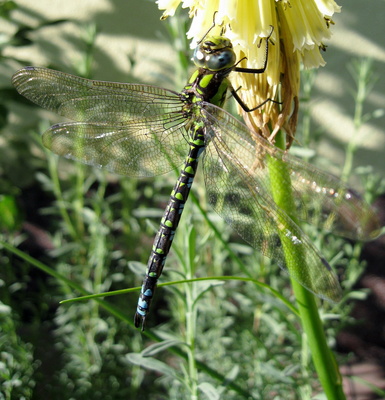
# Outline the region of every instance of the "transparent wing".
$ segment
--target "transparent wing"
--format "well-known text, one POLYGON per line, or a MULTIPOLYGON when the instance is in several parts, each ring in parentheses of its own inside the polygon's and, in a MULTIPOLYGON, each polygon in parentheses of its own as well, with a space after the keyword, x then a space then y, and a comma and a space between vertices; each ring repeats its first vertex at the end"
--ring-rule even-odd
POLYGON ((296 209, 296 217, 323 230, 330 231, 345 237, 361 240, 369 240, 374 238, 379 234, 380 226, 378 217, 370 205, 365 202, 362 197, 337 178, 277 148, 250 130, 246 126, 218 107, 206 103, 203 112, 204 116, 217 128, 213 130, 213 139, 221 141, 244 168, 254 181, 254 187, 258 187, 259 191, 269 194, 272 180, 283 180, 292 185, 296 209), (290 175, 270 176, 267 167, 267 157, 282 161, 285 169, 289 171, 290 175))
MULTIPOLYGON (((346 219, 354 222, 352 229, 356 229, 350 236, 362 237, 363 232, 369 233, 369 225, 375 225, 374 215, 369 206, 336 179, 286 154, 251 132, 248 128, 223 110, 210 104, 204 104, 202 116, 207 127, 207 142, 203 165, 207 192, 209 201, 217 212, 251 245, 276 262, 300 283, 318 296, 336 302, 341 294, 337 278, 326 261, 302 231, 286 213, 276 206, 271 194, 270 185, 274 179, 283 179, 289 184, 293 181, 295 195, 300 198, 296 205, 302 218, 307 213, 308 200, 314 201, 334 223, 328 222, 328 227, 344 226, 346 219), (279 162, 282 167, 280 176, 269 176, 268 157, 279 162), (285 240, 299 249, 296 255, 285 252, 285 240), (289 258, 296 267, 289 271, 287 262, 289 258), (319 190, 319 188, 334 189, 337 196, 326 190, 319 190), (346 209, 355 215, 345 216, 346 209)), ((324 227, 322 219, 319 224, 324 227)))
POLYGON ((187 120, 182 113, 183 103, 177 93, 153 86, 95 81, 44 68, 26 67, 13 76, 12 81, 19 93, 35 103, 45 108, 78 122, 54 125, 43 136, 43 144, 55 153, 93 165, 107 168, 113 172, 135 176, 149 176, 164 173, 181 164, 187 151, 185 124, 187 120))
POLYGON ((158 132, 153 121, 149 124, 143 121, 135 121, 121 127, 99 124, 99 125, 84 123, 66 123, 54 125, 43 134, 43 145, 59 155, 101 168, 105 168, 114 173, 138 177, 153 176, 167 172, 181 165, 189 146, 184 141, 175 143, 174 135, 178 138, 184 133, 184 127, 177 124, 166 132, 163 127, 158 132))

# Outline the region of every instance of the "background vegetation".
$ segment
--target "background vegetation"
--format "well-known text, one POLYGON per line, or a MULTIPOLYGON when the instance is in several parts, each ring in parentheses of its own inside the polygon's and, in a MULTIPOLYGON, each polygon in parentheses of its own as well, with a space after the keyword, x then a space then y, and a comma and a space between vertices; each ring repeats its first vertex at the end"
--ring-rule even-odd
MULTIPOLYGON (((40 135, 57 117, 37 108, 19 96, 10 85, 10 75, 22 66, 37 63, 83 76, 107 80, 146 82, 180 90, 189 73, 186 68, 191 53, 183 35, 187 22, 183 15, 161 28, 163 40, 173 44, 173 52, 160 41, 154 43, 149 34, 160 14, 151 2, 131 2, 127 9, 140 23, 134 28, 126 22, 117 2, 99 2, 101 11, 84 23, 68 17, 68 10, 59 8, 47 18, 20 2, 2 1, 0 5, 0 22, 5 27, 0 46, 0 174, 0 286, 0 399, 178 399, 185 398, 232 399, 309 399, 320 390, 297 316, 282 300, 252 282, 257 279, 272 286, 285 298, 292 299, 289 281, 270 260, 265 259, 249 247, 207 206, 203 181, 199 173, 161 282, 200 277, 223 276, 244 278, 224 281, 210 280, 158 288, 147 331, 143 334, 132 327, 138 292, 100 300, 58 306, 59 301, 83 294, 138 287, 141 283, 154 234, 175 179, 173 174, 141 181, 116 176, 56 157, 41 146, 40 135), (132 44, 119 54, 122 63, 112 63, 107 50, 100 50, 98 39, 110 35, 109 44, 123 31, 128 31, 121 39, 132 44), (110 31, 101 28, 97 21, 116 21, 110 31), (65 47, 50 38, 50 31, 68 42, 65 47), (137 30, 143 37, 142 43, 130 36, 137 30), (156 61, 169 59, 171 53, 171 65, 156 61)), ((314 71, 303 73, 302 113, 297 147, 292 150, 305 159, 346 177, 355 176, 369 202, 385 191, 383 170, 371 166, 383 162, 384 140, 375 135, 383 113, 378 107, 380 92, 368 97, 381 79, 375 72, 380 64, 366 59, 352 59, 344 70, 350 86, 328 93, 329 81, 325 81, 321 93, 314 71), (351 93, 353 100, 342 105, 342 115, 351 122, 352 136, 340 142, 338 137, 329 137, 324 125, 315 123, 311 98, 330 95, 337 105, 340 90, 351 93), (361 149, 362 133, 369 126, 377 143, 361 149), (337 143, 337 149, 327 161, 315 154, 328 152, 329 146, 337 143), (372 156, 373 164, 365 161, 372 156)), ((360 260, 361 245, 307 227, 308 234, 339 273, 346 296, 340 305, 319 304, 331 347, 335 346, 337 334, 345 325, 358 323, 348 316, 354 300, 365 298, 365 291, 352 290, 365 265, 360 260)), ((345 362, 349 356, 341 355, 338 361, 345 362)))

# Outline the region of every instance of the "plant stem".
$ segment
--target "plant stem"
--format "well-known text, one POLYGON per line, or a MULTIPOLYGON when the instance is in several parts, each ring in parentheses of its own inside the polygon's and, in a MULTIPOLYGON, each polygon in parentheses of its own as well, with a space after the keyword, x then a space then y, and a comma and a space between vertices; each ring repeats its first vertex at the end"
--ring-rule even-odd
POLYGON ((375 83, 375 79, 372 75, 372 59, 362 59, 352 63, 350 67, 351 73, 357 85, 354 95, 355 102, 354 119, 353 117, 354 128, 348 144, 346 148, 345 162, 342 171, 341 178, 344 182, 347 180, 353 168, 353 161, 355 153, 359 146, 360 135, 359 134, 359 130, 366 121, 363 111, 365 102, 372 88, 375 83))
MULTIPOLYGON (((302 325, 307 337, 313 360, 319 378, 328 400, 341 400, 345 398, 342 388, 342 380, 334 356, 328 347, 321 320, 319 316, 318 310, 314 295, 306 289, 295 280, 291 279, 292 285, 299 311, 302 325)), ((269 159, 268 166, 272 184, 271 187, 273 197, 277 205, 282 209, 296 222, 294 211, 294 202, 292 194, 292 186, 284 182, 290 182, 290 179, 278 179, 283 173, 289 177, 289 172, 282 161, 269 159)), ((285 253, 288 270, 294 270, 298 269, 298 262, 303 263, 304 258, 300 248, 296 246, 282 234, 280 237, 285 253)), ((280 131, 276 137, 276 146, 282 149, 286 147, 283 133, 280 131)))
MULTIPOLYGON (((185 285, 186 305, 186 330, 185 337, 187 345, 188 365, 188 369, 190 381, 190 387, 191 399, 194 400, 198 399, 198 372, 195 359, 196 355, 195 347, 195 343, 197 320, 197 307, 195 303, 195 283, 185 285)), ((186 255, 186 268, 185 272, 187 279, 191 279, 194 277, 195 267, 194 263, 196 244, 196 232, 193 226, 192 227, 188 227, 185 236, 185 243, 188 248, 188 252, 186 255)))
POLYGON ((62 192, 59 178, 58 173, 57 161, 57 157, 53 155, 48 150, 44 150, 47 156, 49 176, 50 176, 52 184, 52 189, 55 196, 60 214, 65 225, 71 238, 76 241, 80 240, 79 234, 76 229, 67 210, 63 196, 62 192))

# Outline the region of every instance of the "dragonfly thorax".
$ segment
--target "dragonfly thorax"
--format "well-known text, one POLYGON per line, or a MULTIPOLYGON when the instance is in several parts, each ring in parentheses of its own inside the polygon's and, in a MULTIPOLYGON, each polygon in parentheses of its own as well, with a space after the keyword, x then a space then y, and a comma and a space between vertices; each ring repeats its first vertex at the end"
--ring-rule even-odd
POLYGON ((233 67, 236 60, 236 56, 233 50, 232 44, 229 39, 223 37, 214 37, 209 37, 198 45, 194 52, 193 61, 197 67, 207 69, 213 71, 217 71, 233 67))

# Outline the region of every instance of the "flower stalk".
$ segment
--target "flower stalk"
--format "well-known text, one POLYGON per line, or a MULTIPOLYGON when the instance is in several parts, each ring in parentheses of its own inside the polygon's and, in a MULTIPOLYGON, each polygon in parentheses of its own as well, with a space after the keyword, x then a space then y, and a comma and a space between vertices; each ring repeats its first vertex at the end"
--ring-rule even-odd
MULTIPOLYGON (((303 329, 306 334, 315 367, 320 381, 328 400, 344 400, 345 396, 343 392, 342 383, 342 379, 334 356, 328 346, 323 327, 318 311, 315 296, 301 285, 295 279, 291 278, 291 282, 300 316, 303 329)), ((292 189, 289 179, 271 179, 272 183, 271 188, 274 200, 278 206, 283 209, 296 223, 294 202, 292 194, 292 189)), ((303 256, 300 248, 285 238, 283 234, 279 235, 286 254, 290 255, 286 259, 288 270, 295 269, 303 262, 303 256)), ((284 174, 289 175, 289 172, 281 160, 270 159, 268 163, 269 173, 271 177, 284 174)), ((285 147, 285 139, 281 131, 276 136, 276 146, 282 149, 285 147)))

